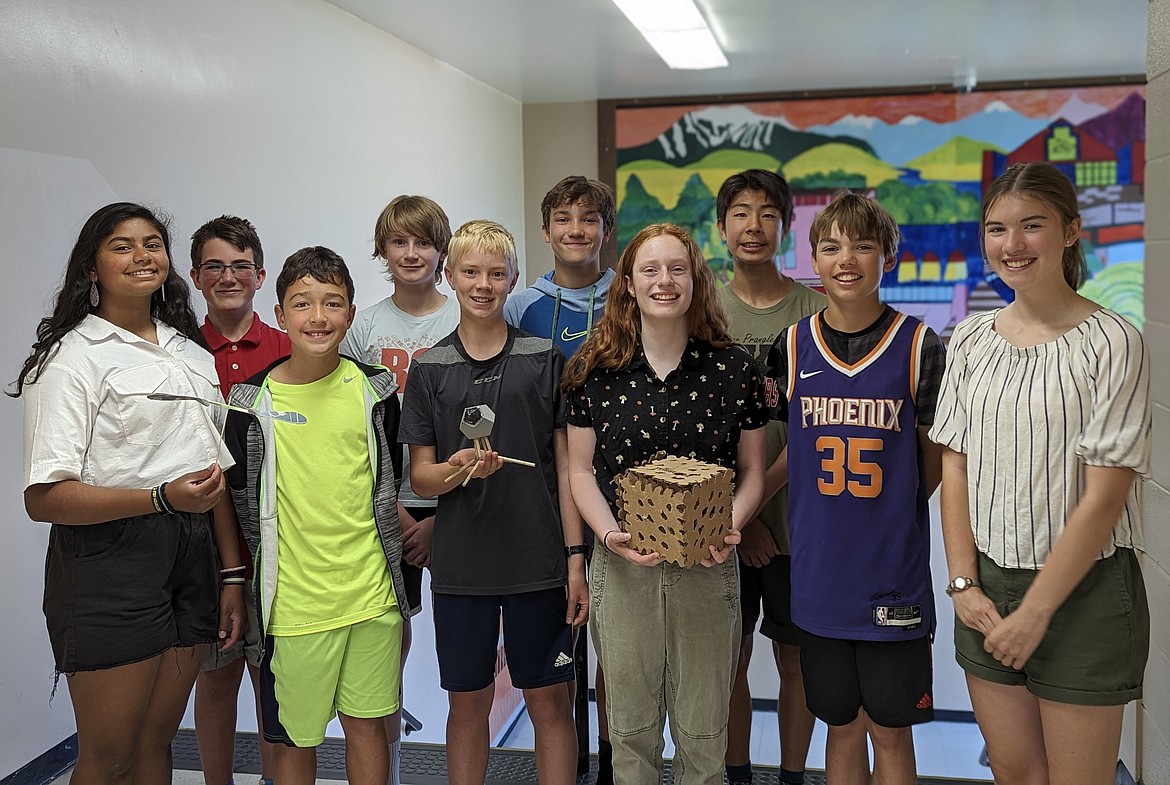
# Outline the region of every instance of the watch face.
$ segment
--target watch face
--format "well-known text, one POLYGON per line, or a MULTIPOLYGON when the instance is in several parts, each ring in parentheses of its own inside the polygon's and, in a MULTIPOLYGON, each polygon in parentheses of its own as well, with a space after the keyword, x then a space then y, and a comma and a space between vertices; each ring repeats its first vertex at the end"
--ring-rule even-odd
POLYGON ((946 588, 946 594, 950 595, 955 592, 962 592, 976 585, 972 579, 964 576, 960 576, 953 579, 946 588))

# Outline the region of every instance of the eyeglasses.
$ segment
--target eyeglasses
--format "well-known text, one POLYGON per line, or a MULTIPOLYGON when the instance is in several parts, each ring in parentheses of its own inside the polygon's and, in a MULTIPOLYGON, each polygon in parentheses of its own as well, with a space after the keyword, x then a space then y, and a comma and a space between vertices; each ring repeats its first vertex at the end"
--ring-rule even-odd
POLYGON ((217 262, 207 262, 197 266, 197 269, 203 274, 210 278, 217 278, 223 275, 226 269, 230 269, 236 279, 249 279, 253 276, 257 268, 255 264, 244 262, 237 262, 227 265, 217 262))

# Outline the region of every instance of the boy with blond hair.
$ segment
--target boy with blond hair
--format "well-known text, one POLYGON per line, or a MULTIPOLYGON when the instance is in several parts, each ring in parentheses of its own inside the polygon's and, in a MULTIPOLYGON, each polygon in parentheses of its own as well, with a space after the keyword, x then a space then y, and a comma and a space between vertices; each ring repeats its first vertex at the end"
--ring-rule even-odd
POLYGON ((514 240, 505 228, 494 222, 478 220, 465 223, 452 237, 446 274, 460 306, 459 327, 416 360, 405 398, 400 440, 410 448, 412 484, 419 495, 439 497, 430 569, 436 644, 441 682, 451 701, 447 724, 448 777, 452 785, 482 785, 486 774, 497 646, 502 615, 505 652, 513 685, 521 689, 534 727, 538 775, 543 785, 570 785, 575 779, 577 746, 566 682, 572 679, 572 627, 584 623, 588 613, 581 521, 567 493, 565 405, 557 388, 564 357, 549 339, 534 337, 506 324, 503 306, 518 277, 514 240), (496 416, 488 451, 477 450, 459 428, 466 409, 486 404, 496 416), (531 462, 534 466, 506 465, 501 456, 531 462))

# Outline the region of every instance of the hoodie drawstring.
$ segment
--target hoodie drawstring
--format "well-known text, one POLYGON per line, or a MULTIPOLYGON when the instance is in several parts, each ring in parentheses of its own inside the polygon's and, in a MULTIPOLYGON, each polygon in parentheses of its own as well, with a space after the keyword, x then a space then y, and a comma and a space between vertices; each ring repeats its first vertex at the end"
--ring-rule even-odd
MULTIPOLYGON (((590 334, 593 326, 595 310, 594 305, 597 288, 597 284, 595 283, 590 287, 587 314, 586 338, 590 334)), ((562 289, 558 287, 556 291, 554 310, 552 320, 551 336, 555 342, 557 338, 557 329, 559 325, 559 315, 562 299, 562 289)))

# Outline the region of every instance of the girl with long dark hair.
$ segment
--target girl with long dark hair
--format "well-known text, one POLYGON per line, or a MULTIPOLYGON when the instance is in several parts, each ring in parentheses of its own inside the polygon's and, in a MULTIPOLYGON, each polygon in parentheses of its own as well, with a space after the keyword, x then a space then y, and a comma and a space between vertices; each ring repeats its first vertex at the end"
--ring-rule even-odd
POLYGON ((32 519, 51 523, 43 603, 57 674, 66 674, 77 725, 79 756, 73 775, 79 783, 170 782, 170 743, 182 716, 207 643, 231 644, 242 628, 243 570, 235 534, 236 522, 220 465, 232 465, 215 420, 199 402, 152 400, 152 392, 219 399, 214 361, 203 347, 182 275, 170 266, 170 236, 164 221, 141 205, 117 202, 100 209, 86 221, 74 246, 52 313, 39 323, 36 342, 17 379, 15 395, 24 397, 25 508, 32 519), (214 543, 218 543, 224 586, 221 595, 214 543), (211 513, 220 536, 213 538, 211 513))

